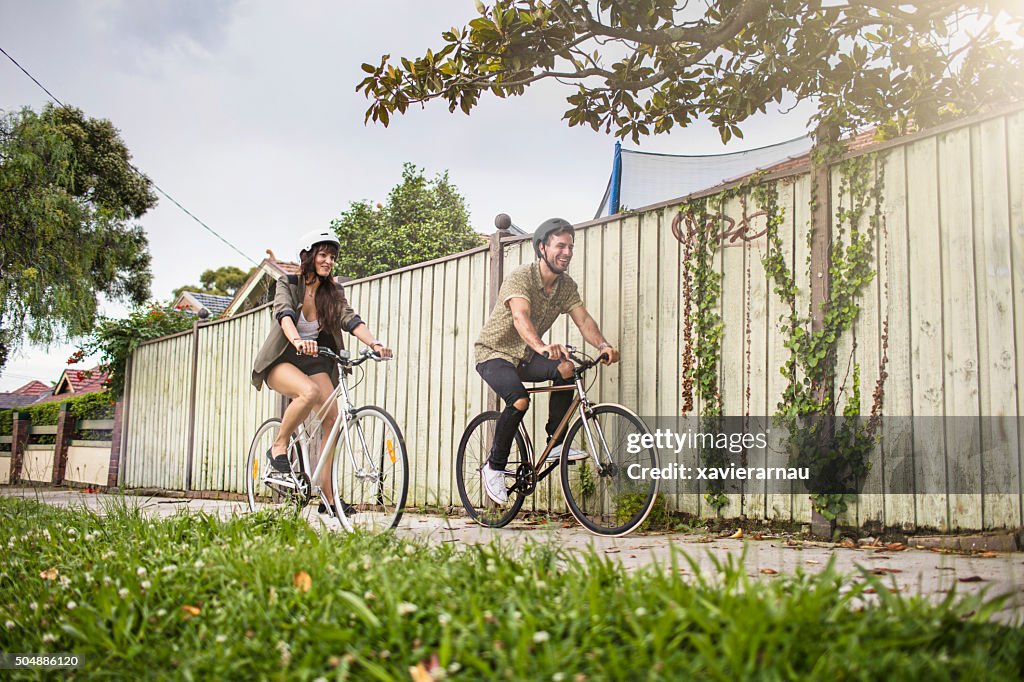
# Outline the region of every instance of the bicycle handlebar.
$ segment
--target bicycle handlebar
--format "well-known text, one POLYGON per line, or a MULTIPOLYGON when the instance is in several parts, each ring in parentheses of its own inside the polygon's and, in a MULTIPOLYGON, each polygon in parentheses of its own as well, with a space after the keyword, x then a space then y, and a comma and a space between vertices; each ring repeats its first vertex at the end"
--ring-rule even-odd
POLYGON ((356 360, 352 360, 349 353, 346 349, 340 353, 336 353, 328 347, 318 346, 318 354, 333 360, 343 367, 355 367, 371 359, 377 362, 387 361, 389 359, 381 357, 378 353, 365 349, 360 352, 360 358, 356 360))
POLYGON ((566 345, 565 347, 569 354, 569 358, 577 364, 577 371, 584 372, 601 363, 602 358, 611 358, 607 353, 602 353, 596 358, 592 360, 580 356, 577 352, 579 349, 570 345, 566 345))

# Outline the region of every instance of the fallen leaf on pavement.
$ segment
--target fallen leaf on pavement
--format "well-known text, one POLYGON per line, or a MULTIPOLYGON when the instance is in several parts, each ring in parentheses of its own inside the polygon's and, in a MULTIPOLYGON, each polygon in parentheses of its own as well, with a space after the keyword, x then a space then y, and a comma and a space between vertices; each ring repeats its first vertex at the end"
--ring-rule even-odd
POLYGON ((309 592, 312 586, 312 580, 310 575, 305 571, 299 571, 293 575, 293 583, 298 591, 304 593, 309 592))
POLYGON ((907 549, 907 546, 902 543, 896 542, 894 543, 889 543, 884 546, 889 550, 894 551, 902 551, 907 549))
POLYGON ((734 533, 728 536, 728 539, 738 539, 742 538, 744 534, 742 528, 738 528, 734 533))
POLYGON ((756 534, 752 536, 752 539, 756 541, 760 541, 764 539, 764 535, 756 534))
POLYGON ((857 548, 857 544, 853 542, 850 538, 843 538, 840 544, 841 547, 851 549, 857 548))
POLYGON ((805 560, 806 565, 807 564, 814 565, 819 565, 820 563, 819 561, 811 559, 805 560))
POLYGON ((714 541, 714 539, 708 536, 703 536, 697 540, 697 542, 702 543, 709 543, 714 541))
POLYGON ((964 577, 958 578, 958 582, 965 583, 983 582, 985 579, 979 576, 975 575, 974 576, 964 577))
POLYGON ((901 573, 902 569, 891 568, 887 567, 876 567, 869 572, 875 575, 881 575, 893 573, 901 573))
POLYGON ((768 575, 774 575, 778 574, 778 571, 774 569, 770 568, 761 568, 760 573, 768 575))
POLYGON ((619 553, 621 550, 617 548, 609 548, 604 550, 605 553, 619 553))
POLYGON ((994 558, 998 556, 998 553, 993 551, 984 551, 977 554, 976 556, 980 558, 994 558))

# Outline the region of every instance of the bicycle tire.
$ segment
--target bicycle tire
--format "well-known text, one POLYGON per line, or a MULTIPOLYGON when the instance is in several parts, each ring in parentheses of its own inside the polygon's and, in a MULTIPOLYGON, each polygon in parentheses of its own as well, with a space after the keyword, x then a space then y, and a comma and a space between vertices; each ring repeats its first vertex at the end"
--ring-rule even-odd
MULTIPOLYGON (((525 497, 520 490, 510 489, 506 505, 496 505, 485 493, 482 484, 480 470, 489 455, 493 434, 493 426, 501 415, 496 411, 486 411, 474 417, 466 428, 459 445, 456 457, 456 481, 461 502, 468 515, 475 521, 486 527, 499 528, 508 524, 518 513, 523 505, 525 497)), ((531 466, 527 456, 528 448, 521 432, 517 431, 506 468, 506 472, 515 472, 522 463, 531 466)))
MULTIPOLYGON (((250 512, 256 511, 258 504, 273 504, 290 503, 300 507, 307 501, 298 493, 289 493, 284 490, 264 485, 263 478, 269 464, 266 458, 266 451, 276 437, 281 424, 281 418, 269 418, 258 427, 250 445, 245 470, 247 500, 250 512)), ((297 467, 300 473, 303 467, 302 444, 292 436, 289 446, 289 453, 293 468, 297 467)))
POLYGON ((332 471, 335 507, 339 512, 339 520, 348 532, 357 529, 380 532, 397 527, 403 515, 407 497, 410 476, 406 443, 395 419, 383 409, 375 406, 364 406, 356 409, 348 426, 349 440, 341 436, 335 449, 332 471), (350 518, 345 513, 341 497, 358 512, 350 518), (352 468, 354 459, 357 469, 352 468), (351 451, 344 449, 351 446, 351 451))
POLYGON ((623 406, 614 404, 603 404, 594 407, 585 417, 595 443, 592 447, 584 429, 584 421, 578 418, 567 431, 563 453, 572 448, 588 452, 601 451, 602 474, 597 474, 593 457, 570 464, 568 457, 563 454, 560 464, 560 476, 563 495, 570 512, 589 532, 604 536, 622 536, 634 530, 644 522, 655 505, 659 481, 648 476, 635 478, 629 475, 630 466, 636 464, 649 469, 658 467, 657 451, 653 447, 647 448, 637 447, 637 453, 630 453, 626 447, 631 434, 647 434, 649 430, 640 418, 623 406), (585 483, 588 469, 591 477, 589 484, 585 483))

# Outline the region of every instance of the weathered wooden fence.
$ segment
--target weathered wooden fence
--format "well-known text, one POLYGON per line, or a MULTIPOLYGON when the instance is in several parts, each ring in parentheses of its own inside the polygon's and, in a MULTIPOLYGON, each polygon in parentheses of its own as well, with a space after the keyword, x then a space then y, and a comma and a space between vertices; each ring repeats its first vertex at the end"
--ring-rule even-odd
MULTIPOLYGON (((861 495, 843 522, 946 529, 1022 526, 1020 419, 1024 370, 1024 222, 1024 111, 1018 109, 929 131, 871 148, 873 174, 882 175, 882 225, 873 248, 876 276, 867 288, 854 330, 841 342, 840 365, 852 356, 862 369, 862 414, 870 412, 874 382, 887 355, 884 414, 904 417, 1007 416, 1002 469, 986 468, 985 428, 945 434, 942 428, 887 435, 876 450, 871 477, 885 477, 887 458, 912 461, 913 494, 885 494, 891 481, 872 480, 873 494, 861 495)), ((528 238, 492 238, 492 246, 347 284, 353 306, 396 351, 395 362, 369 366, 355 392, 357 402, 381 404, 394 415, 406 434, 412 465, 410 505, 459 506, 454 480, 454 452, 465 423, 487 404, 487 391, 474 370, 473 343, 491 307, 501 275, 533 258, 528 238)), ((263 309, 143 345, 132 359, 123 484, 174 489, 243 491, 241 468, 254 427, 279 407, 271 391, 254 392, 249 384, 249 366, 272 321, 263 309)), ((681 409, 683 248, 671 231, 682 206, 700 196, 723 195, 732 185, 579 226, 571 274, 578 282, 587 307, 622 352, 622 363, 600 371, 592 395, 633 407, 641 415, 678 415, 681 409)), ((788 357, 778 320, 785 307, 760 263, 765 247, 762 216, 748 220, 747 238, 725 239, 715 256, 723 287, 718 306, 724 324, 719 379, 725 415, 773 415, 787 380, 779 371, 788 357)), ((826 265, 812 250, 812 178, 806 166, 757 179, 774 184, 786 215, 779 229, 786 261, 796 273, 801 311, 811 311, 811 292, 826 265)), ((807 521, 811 511, 806 495, 777 493, 751 484, 743 495, 731 495, 723 515, 807 521)), ((840 171, 837 165, 827 173, 829 190, 819 197, 818 210, 831 221, 850 197, 840 195, 840 171)), ((699 495, 664 486, 672 507, 704 516, 714 513, 699 495)), ((543 484, 531 502, 537 509, 563 509, 556 481, 543 484)), ((738 195, 724 202, 723 213, 738 223, 757 212, 738 195)), ((570 321, 563 318, 548 336, 583 347, 582 338, 570 321)), ((542 397, 527 419, 539 443, 547 405, 542 397)), ((751 464, 776 462, 780 454, 771 448, 749 454, 751 464)))

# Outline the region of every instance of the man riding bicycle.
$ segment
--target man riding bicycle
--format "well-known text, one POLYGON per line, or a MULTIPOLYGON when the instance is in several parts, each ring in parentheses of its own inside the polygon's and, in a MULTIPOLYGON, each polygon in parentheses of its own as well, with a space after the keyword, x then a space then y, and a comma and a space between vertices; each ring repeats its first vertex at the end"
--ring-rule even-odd
MULTIPOLYGON (((619 351, 603 337, 596 322, 583 305, 576 283, 566 272, 573 255, 575 230, 567 220, 552 218, 542 222, 532 238, 537 260, 512 272, 501 284, 497 303, 475 343, 476 369, 487 384, 504 400, 506 405, 496 424, 493 444, 488 461, 480 471, 488 498, 501 505, 507 501, 504 469, 507 463, 512 441, 530 403, 524 382, 553 381, 554 385, 568 385, 573 378, 573 365, 563 344, 547 344, 542 338, 560 314, 567 313, 579 329, 586 341, 603 353, 602 363, 607 365, 619 361, 619 351)), ((556 431, 572 400, 571 391, 552 392, 546 430, 549 436, 556 431)), ((561 444, 556 444, 549 454, 548 461, 557 461, 561 455, 561 444)), ((568 452, 569 459, 582 459, 586 454, 575 450, 568 452)))

